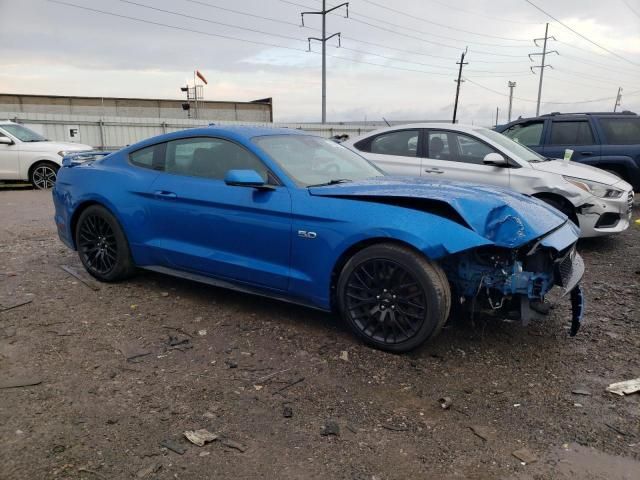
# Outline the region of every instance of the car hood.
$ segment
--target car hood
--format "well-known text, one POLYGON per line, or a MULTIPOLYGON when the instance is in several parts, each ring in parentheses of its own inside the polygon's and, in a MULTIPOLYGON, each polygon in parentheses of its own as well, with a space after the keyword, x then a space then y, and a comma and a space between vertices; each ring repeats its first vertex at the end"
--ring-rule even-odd
MULTIPOLYGON (((547 234, 566 223, 567 217, 555 209, 536 199, 501 188, 458 182, 436 182, 425 179, 402 177, 385 177, 335 185, 309 188, 310 195, 317 196, 351 198, 360 200, 393 204, 393 199, 398 199, 398 206, 407 206, 400 199, 420 199, 447 204, 455 210, 468 226, 478 234, 497 245, 511 248, 520 246, 547 234)), ((421 209, 418 205, 409 208, 421 209)))
POLYGON ((608 185, 613 185, 621 180, 618 176, 612 174, 601 169, 572 161, 566 162, 562 160, 551 160, 542 162, 530 163, 531 167, 537 170, 578 178, 589 181, 597 182, 608 185))
POLYGON ((22 149, 26 151, 41 152, 51 152, 56 153, 59 151, 83 151, 92 150, 93 147, 86 145, 77 143, 65 142, 58 142, 45 141, 41 142, 23 142, 21 145, 22 149))

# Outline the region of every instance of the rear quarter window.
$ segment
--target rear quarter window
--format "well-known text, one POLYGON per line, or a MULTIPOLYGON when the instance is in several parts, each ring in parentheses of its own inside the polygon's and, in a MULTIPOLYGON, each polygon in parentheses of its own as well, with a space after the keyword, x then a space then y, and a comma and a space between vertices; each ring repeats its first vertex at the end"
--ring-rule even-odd
POLYGON ((599 122, 606 136, 606 143, 616 145, 623 145, 640 144, 640 118, 600 118, 599 122))
POLYGON ((130 153, 129 158, 130 163, 139 167, 157 170, 163 170, 164 166, 164 153, 166 144, 163 143, 143 148, 130 153))

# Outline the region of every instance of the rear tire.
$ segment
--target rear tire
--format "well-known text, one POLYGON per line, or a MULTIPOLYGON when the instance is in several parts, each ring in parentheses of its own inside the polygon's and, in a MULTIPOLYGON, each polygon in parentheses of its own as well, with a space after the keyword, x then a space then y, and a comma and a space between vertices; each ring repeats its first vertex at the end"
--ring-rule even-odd
POLYGON ((80 259, 88 273, 97 279, 104 282, 112 282, 128 278, 135 273, 135 266, 132 259, 128 243, 123 231, 116 218, 105 208, 99 205, 91 205, 81 213, 77 223, 75 235, 77 249, 80 259))
POLYGON ((47 190, 52 188, 55 184, 59 167, 58 165, 52 162, 42 161, 35 164, 31 169, 29 175, 29 180, 33 187, 40 190, 47 190))
POLYGON ((344 266, 338 282, 338 303, 342 317, 358 337, 371 346, 388 351, 398 353, 414 349, 438 334, 448 317, 451 304, 451 293, 446 276, 440 267, 423 256, 406 247, 388 243, 383 243, 366 248, 355 254, 344 266))

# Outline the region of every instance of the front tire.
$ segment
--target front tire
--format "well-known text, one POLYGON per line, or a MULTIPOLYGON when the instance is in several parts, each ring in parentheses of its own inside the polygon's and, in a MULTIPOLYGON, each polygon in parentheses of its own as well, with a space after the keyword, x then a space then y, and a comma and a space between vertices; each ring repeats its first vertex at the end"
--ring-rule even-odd
POLYGON ((40 190, 47 190, 52 188, 55 184, 59 167, 59 166, 54 163, 45 161, 42 161, 37 163, 30 169, 29 180, 33 187, 40 190))
POLYGON ((573 223, 579 227, 579 220, 575 208, 568 200, 562 201, 554 198, 546 197, 540 197, 539 199, 550 205, 558 210, 567 216, 573 223))
POLYGON ((437 335, 448 318, 451 302, 451 294, 446 276, 440 267, 407 247, 387 243, 370 246, 355 254, 344 266, 338 282, 338 303, 342 317, 358 337, 370 345, 383 350, 399 353, 411 350, 437 335))
POLYGON ((91 205, 81 213, 77 223, 75 235, 77 248, 80 259, 88 273, 97 279, 104 282, 111 282, 121 280, 129 277, 134 273, 135 269, 126 237, 116 218, 104 207, 97 205, 91 205))

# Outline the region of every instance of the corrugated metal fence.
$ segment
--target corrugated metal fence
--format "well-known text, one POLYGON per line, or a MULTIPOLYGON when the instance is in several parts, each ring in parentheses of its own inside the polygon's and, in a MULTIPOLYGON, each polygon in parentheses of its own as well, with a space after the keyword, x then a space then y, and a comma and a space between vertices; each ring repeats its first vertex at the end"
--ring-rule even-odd
POLYGON ((0 119, 9 119, 25 125, 52 140, 82 143, 101 149, 116 149, 156 135, 191 128, 208 126, 210 122, 220 125, 251 125, 269 127, 279 127, 300 129, 326 137, 346 134, 352 137, 373 130, 379 127, 368 125, 359 125, 287 123, 254 123, 231 121, 180 119, 141 118, 127 117, 107 117, 35 113, 0 112, 0 119))

